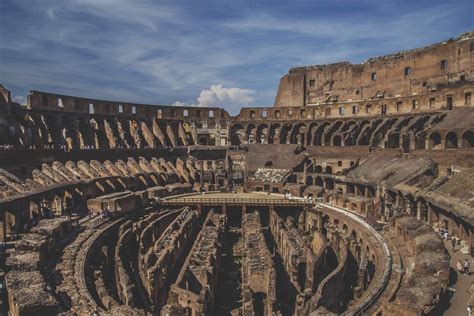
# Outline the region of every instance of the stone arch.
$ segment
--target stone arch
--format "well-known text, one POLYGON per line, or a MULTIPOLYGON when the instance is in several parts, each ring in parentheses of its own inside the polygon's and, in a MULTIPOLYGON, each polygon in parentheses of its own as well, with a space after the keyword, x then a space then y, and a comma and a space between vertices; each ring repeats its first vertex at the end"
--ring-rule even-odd
POLYGON ((317 173, 322 173, 323 170, 321 165, 316 165, 314 168, 314 172, 317 173))
POLYGON ((231 145, 237 146, 245 143, 246 141, 246 135, 244 127, 240 124, 236 124, 232 126, 230 132, 231 141, 231 145))
POLYGON ((274 141, 277 140, 276 144, 277 143, 278 143, 279 136, 281 129, 281 124, 277 123, 270 125, 269 136, 268 142, 272 144, 276 142, 274 141))
POLYGON ((343 230, 344 234, 347 234, 349 230, 348 226, 344 223, 342 227, 342 232, 343 230))
POLYGON ((358 134, 356 140, 356 145, 363 146, 363 145, 367 145, 369 144, 369 140, 368 133, 371 127, 371 122, 368 120, 363 120, 360 124, 358 134))
POLYGON ((390 133, 387 138, 386 148, 398 148, 400 143, 400 132, 396 131, 390 133))
POLYGON ((353 240, 357 242, 357 232, 353 229, 351 232, 351 236, 353 240))
POLYGON ((429 139, 429 149, 438 149, 441 144, 441 136, 439 132, 434 132, 430 134, 429 139))
POLYGON ((305 144, 305 140, 304 137, 306 134, 306 129, 307 131, 306 124, 305 124, 301 122, 294 125, 291 132, 290 141, 291 144, 305 144))
POLYGON ((331 165, 330 167, 329 165, 325 167, 324 173, 327 174, 332 174, 332 170, 333 172, 331 165))
POLYGON ((313 141, 313 145, 322 145, 323 141, 323 135, 325 131, 330 125, 330 123, 326 121, 325 121, 318 127, 315 133, 315 136, 313 141))
POLYGON ((465 148, 470 148, 474 147, 474 132, 470 130, 466 130, 462 135, 462 147, 465 148))
POLYGON ((342 146, 342 139, 340 135, 335 135, 333 138, 333 144, 331 145, 336 146, 342 146))
POLYGON ((324 182, 322 177, 319 176, 315 178, 315 185, 318 186, 322 187, 324 186, 324 182))
POLYGON ((339 120, 338 120, 331 125, 329 129, 326 130, 326 133, 322 134, 324 135, 324 144, 329 146, 331 145, 332 137, 332 136, 340 130, 343 125, 343 121, 339 120))
POLYGON ((264 143, 262 144, 268 143, 268 125, 266 124, 260 124, 257 129, 256 136, 256 143, 264 143))
POLYGON ((458 138, 457 134, 453 131, 449 132, 448 132, 445 137, 445 147, 446 149, 451 148, 457 148, 458 146, 458 138))
POLYGON ((333 190, 334 188, 334 180, 330 178, 325 178, 326 188, 330 190, 333 190))
POLYGON ((281 128, 280 139, 280 144, 284 144, 291 143, 291 137, 292 124, 288 123, 282 126, 284 127, 281 128))
POLYGON ((313 177, 311 176, 307 176, 306 181, 306 185, 313 185, 313 177))
POLYGON ((314 122, 309 125, 307 136, 307 145, 312 145, 314 141, 316 135, 316 131, 318 127, 318 123, 317 123, 314 122))
POLYGON ((349 194, 355 194, 355 187, 353 183, 348 183, 350 182, 346 183, 346 192, 349 194))
POLYGON ((249 123, 246 128, 247 141, 250 145, 251 144, 256 142, 256 125, 252 123, 249 123))
POLYGON ((357 124, 356 122, 351 120, 344 125, 343 130, 343 131, 347 131, 346 135, 347 136, 343 137, 344 142, 344 146, 354 146, 355 144, 355 133, 357 128, 357 124))

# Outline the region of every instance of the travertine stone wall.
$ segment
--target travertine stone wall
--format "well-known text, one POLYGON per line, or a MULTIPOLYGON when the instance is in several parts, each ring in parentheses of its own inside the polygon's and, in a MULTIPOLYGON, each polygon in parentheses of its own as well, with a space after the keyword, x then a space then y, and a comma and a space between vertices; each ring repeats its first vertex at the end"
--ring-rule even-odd
POLYGON ((337 101, 343 101, 372 98, 382 96, 402 96, 425 92, 433 86, 445 84, 455 81, 473 79, 474 64, 472 58, 472 53, 474 49, 474 32, 469 32, 455 39, 450 40, 427 47, 401 52, 390 55, 371 58, 361 64, 352 64, 348 62, 293 68, 281 80, 275 102, 276 107, 286 106, 295 107, 337 101))

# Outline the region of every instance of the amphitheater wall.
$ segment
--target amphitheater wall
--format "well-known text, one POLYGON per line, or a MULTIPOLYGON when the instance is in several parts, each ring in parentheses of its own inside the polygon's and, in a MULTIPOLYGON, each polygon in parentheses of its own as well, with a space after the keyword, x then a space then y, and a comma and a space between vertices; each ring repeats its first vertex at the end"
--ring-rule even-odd
POLYGON ((300 106, 322 102, 333 98, 345 100, 372 97, 383 91, 387 94, 392 95, 398 94, 403 95, 422 92, 432 85, 449 83, 453 81, 470 79, 474 68, 471 56, 474 48, 474 40, 472 34, 467 33, 457 38, 423 48, 398 53, 390 55, 372 58, 361 64, 352 64, 348 62, 293 68, 281 79, 275 103, 275 107, 286 106, 300 106))

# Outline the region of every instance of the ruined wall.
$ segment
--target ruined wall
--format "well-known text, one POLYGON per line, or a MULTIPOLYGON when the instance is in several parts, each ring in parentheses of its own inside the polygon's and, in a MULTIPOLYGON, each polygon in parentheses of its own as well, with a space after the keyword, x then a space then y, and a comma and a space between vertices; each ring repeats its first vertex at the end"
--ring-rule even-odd
POLYGON ((89 114, 99 114, 113 116, 145 118, 149 118, 154 117, 160 119, 214 119, 225 119, 230 116, 225 110, 218 108, 178 107, 159 105, 149 105, 126 102, 122 102, 102 100, 64 95, 39 91, 30 91, 27 105, 28 109, 43 110, 48 110, 64 112, 71 112, 89 114))
POLYGON ((171 287, 169 295, 168 303, 160 314, 166 315, 165 310, 170 310, 170 314, 174 314, 172 310, 186 309, 190 315, 208 315, 211 313, 214 301, 218 273, 220 265, 222 245, 226 223, 226 219, 224 215, 216 214, 210 211, 201 231, 198 235, 188 257, 183 265, 175 283, 171 287))
POLYGON ((427 47, 369 59, 361 64, 352 64, 348 62, 293 68, 281 79, 275 103, 275 107, 289 106, 294 107, 336 101, 373 98, 382 95, 390 96, 407 95, 425 92, 433 86, 460 80, 472 80, 474 67, 472 56, 474 49, 474 33, 470 32, 453 39, 427 47))
POLYGON ((265 315, 270 315, 275 311, 276 295, 276 272, 273 260, 267 246, 262 230, 261 220, 258 211, 254 211, 256 212, 244 214, 242 218, 242 234, 243 238, 242 261, 242 283, 243 311, 244 315, 253 315, 255 312, 255 301, 259 301, 263 307, 265 315))

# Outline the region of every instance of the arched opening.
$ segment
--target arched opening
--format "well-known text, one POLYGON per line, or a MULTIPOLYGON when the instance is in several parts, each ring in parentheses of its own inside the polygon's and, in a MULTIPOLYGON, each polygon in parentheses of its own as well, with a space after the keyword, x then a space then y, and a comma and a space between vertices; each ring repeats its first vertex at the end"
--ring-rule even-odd
POLYGON ((277 143, 278 143, 279 135, 281 127, 280 124, 274 124, 270 126, 269 136, 268 140, 270 144, 277 143))
POLYGON ((457 140, 457 134, 454 132, 448 132, 450 133, 446 134, 445 141, 445 148, 456 148, 458 147, 457 140))
POLYGON ((332 179, 328 178, 326 180, 326 188, 330 190, 333 190, 334 188, 334 181, 332 179))
POLYGON ((315 181, 315 185, 318 186, 323 187, 323 179, 320 177, 316 177, 315 181))
POLYGON ((321 165, 317 165, 316 167, 315 165, 314 172, 317 173, 322 173, 322 167, 321 165))
POLYGON ((330 166, 326 166, 325 171, 326 174, 332 174, 332 167, 330 166))
POLYGON ((247 131, 248 143, 251 144, 255 143, 256 141, 256 126, 253 124, 249 124, 247 127, 247 131))
POLYGON ((463 133, 462 138, 462 147, 466 148, 470 148, 474 147, 474 132, 472 131, 467 131, 463 133))
POLYGON ((438 148, 441 144, 441 137, 439 133, 438 132, 434 132, 429 136, 430 148, 431 149, 438 149, 438 148))
POLYGON ((230 133, 230 137, 231 145, 237 146, 245 143, 246 138, 245 135, 246 135, 245 130, 242 125, 238 124, 235 124, 231 129, 230 133))
POLYGON ((203 136, 199 138, 198 143, 200 145, 208 145, 208 142, 207 137, 203 136))
POLYGON ((301 123, 298 123, 298 124, 294 126, 291 132, 290 139, 290 143, 293 144, 305 144, 305 139, 304 139, 306 132, 307 129, 305 124, 301 123))
POLYGON ((313 185, 313 180, 312 176, 308 176, 306 180, 306 185, 313 185))
POLYGON ((346 192, 349 194, 354 194, 355 191, 354 184, 350 183, 347 183, 346 188, 346 192))
POLYGON ((253 310, 254 308, 255 315, 264 315, 265 310, 265 306, 266 296, 265 294, 261 292, 256 292, 258 293, 253 293, 252 297, 253 305, 253 310))
POLYGON ((30 217, 32 221, 32 225, 34 226, 40 220, 42 216, 40 206, 39 204, 31 200, 29 208, 30 213, 30 217))
POLYGON ((290 134, 292 127, 292 125, 291 124, 287 124, 283 126, 280 133, 280 144, 289 144, 291 139, 290 134))
POLYGON ((334 135, 333 142, 333 146, 340 146, 342 145, 342 141, 341 136, 337 135, 335 137, 334 135))
POLYGON ((400 143, 400 135, 397 131, 396 133, 393 133, 388 136, 387 143, 386 147, 389 148, 398 148, 400 143))
POLYGON ((372 198, 376 197, 375 196, 375 188, 371 186, 367 186, 367 197, 372 198))
POLYGON ((342 229, 345 235, 346 234, 348 233, 348 226, 345 224, 344 223, 342 229))
POLYGON ((268 142, 268 126, 265 124, 263 124, 258 127, 257 132, 256 139, 256 143, 263 143, 263 144, 268 142))

